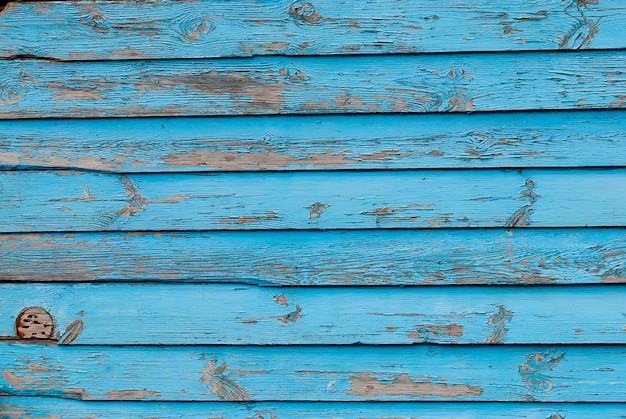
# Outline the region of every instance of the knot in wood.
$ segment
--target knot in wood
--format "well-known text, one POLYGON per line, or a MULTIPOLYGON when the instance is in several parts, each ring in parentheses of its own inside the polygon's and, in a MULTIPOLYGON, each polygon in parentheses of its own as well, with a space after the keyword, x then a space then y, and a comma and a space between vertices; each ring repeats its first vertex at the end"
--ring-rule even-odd
POLYGON ((184 20, 180 25, 181 35, 184 40, 188 42, 192 42, 201 37, 208 34, 214 30, 215 26, 214 22, 205 16, 184 20))
POLYGON ((91 15, 88 24, 92 27, 94 31, 101 33, 105 33, 109 32, 111 26, 109 22, 106 17, 100 14, 94 13, 96 14, 91 15))
POLYGON ((322 18, 320 14, 310 2, 294 2, 290 7, 289 11, 289 15, 293 18, 299 23, 311 24, 316 25, 322 18))
POLYGON ((17 336, 22 339, 49 339, 53 337, 54 329, 54 321, 51 315, 44 309, 40 307, 28 307, 21 311, 17 317, 15 327, 17 336))

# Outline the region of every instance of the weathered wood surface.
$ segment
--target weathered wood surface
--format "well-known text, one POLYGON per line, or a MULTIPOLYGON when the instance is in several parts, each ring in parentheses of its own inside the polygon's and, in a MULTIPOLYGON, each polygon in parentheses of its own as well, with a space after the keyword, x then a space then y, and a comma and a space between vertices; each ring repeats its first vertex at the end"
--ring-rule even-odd
POLYGON ((34 397, 5 397, 0 404, 0 409, 8 419, 29 417, 46 418, 82 419, 94 417, 102 419, 172 419, 176 418, 199 419, 214 418, 245 419, 308 418, 332 419, 345 418, 376 419, 386 418, 405 419, 414 419, 417 414, 420 419, 432 419, 455 418, 470 419, 477 418, 500 419, 504 417, 514 419, 535 419, 582 418, 601 417, 605 419, 623 419, 626 406, 620 403, 575 404, 567 403, 552 404, 548 403, 483 403, 461 402, 450 403, 438 402, 376 402, 311 402, 307 403, 285 402, 230 403, 226 402, 155 402, 147 403, 135 401, 126 402, 94 401, 86 402, 66 399, 34 397))
POLYGON ((263 285, 311 286, 324 285, 443 285, 466 284, 570 284, 625 283, 624 259, 626 254, 626 229, 560 229, 420 230, 339 231, 207 232, 146 233, 10 234, 0 235, 0 280, 11 282, 74 281, 84 282, 133 281, 221 282, 263 285))
POLYGON ((552 170, 532 169, 528 170, 425 171, 246 173, 200 174, 149 174, 121 175, 63 171, 0 172, 3 200, 0 205, 1 232, 172 230, 327 229, 493 227, 549 227, 626 226, 626 169, 580 169, 552 170))
POLYGON ((539 167, 626 166, 626 112, 617 110, 612 112, 587 111, 474 114, 282 116, 278 117, 144 118, 0 121, 0 169, 60 168, 132 173, 147 172, 374 169, 539 167))
POLYGON ((138 2, 108 1, 99 3, 83 1, 12 4, 0 18, 0 37, 3 41, 0 57, 27 55, 51 57, 68 60, 95 60, 157 58, 192 58, 278 54, 289 55, 365 54, 472 51, 562 50, 617 48, 626 47, 622 34, 626 21, 626 10, 621 0, 532 0, 490 0, 421 2, 413 1, 386 1, 374 0, 337 2, 330 0, 296 1, 288 0, 210 1, 194 2, 138 2))
POLYGON ((60 62, 33 60, 0 61, 0 119, 104 117, 275 114, 449 112, 625 108, 626 92, 626 51, 589 51, 576 54, 553 53, 546 57, 545 53, 440 54, 417 56, 381 56, 372 61, 371 56, 301 57, 267 57, 201 60, 137 61, 125 62, 60 62))
POLYGON ((434 346, 430 345, 329 347, 322 346, 260 347, 105 347, 49 346, 6 344, 0 354, 0 391, 10 395, 40 395, 99 400, 164 400, 199 401, 203 400, 254 401, 364 401, 371 400, 498 401, 609 402, 622 401, 626 390, 626 348, 618 346, 434 346))
POLYGON ((18 316, 27 307, 42 307, 51 315, 54 330, 27 342, 48 344, 99 345, 244 345, 366 344, 387 345, 425 343, 452 344, 626 344, 625 286, 547 287, 453 287, 374 288, 358 287, 324 288, 263 288, 226 285, 122 284, 95 285, 91 284, 1 284, 0 289, 0 343, 14 342, 21 338, 15 333, 17 323, 22 324, 18 316))

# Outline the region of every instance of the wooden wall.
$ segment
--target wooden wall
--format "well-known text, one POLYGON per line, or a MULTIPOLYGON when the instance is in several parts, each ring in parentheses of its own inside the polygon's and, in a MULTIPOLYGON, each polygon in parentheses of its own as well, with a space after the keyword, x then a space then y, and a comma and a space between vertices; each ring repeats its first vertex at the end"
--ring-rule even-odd
POLYGON ((0 417, 5 418, 357 418, 619 418, 626 410, 626 4, 621 0, 403 0, 87 1, 10 3, 0 16, 0 417))

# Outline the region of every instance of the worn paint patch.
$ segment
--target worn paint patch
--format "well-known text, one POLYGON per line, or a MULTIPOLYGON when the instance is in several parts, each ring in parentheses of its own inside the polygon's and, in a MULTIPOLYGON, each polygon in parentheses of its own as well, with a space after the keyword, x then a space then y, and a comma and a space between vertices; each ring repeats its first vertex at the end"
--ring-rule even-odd
POLYGON ((73 343, 76 338, 82 333, 84 326, 83 322, 80 320, 76 320, 71 323, 65 331, 59 338, 59 343, 63 345, 67 345, 73 343))
POLYGON ((506 337, 507 331, 507 324, 512 318, 513 313, 504 306, 499 304, 498 308, 498 312, 489 317, 487 323, 487 327, 492 329, 491 335, 487 338, 486 343, 495 344, 502 343, 506 337))
POLYGON ((281 295, 274 295, 274 299, 276 302, 278 304, 282 306, 287 306, 288 304, 287 300, 284 294, 279 294, 281 295))
POLYGON ((140 390, 113 390, 107 392, 107 399, 112 400, 122 400, 126 401, 135 400, 142 400, 150 398, 158 397, 161 393, 156 391, 140 390))
POLYGON ((43 362, 40 364, 29 364, 18 369, 26 375, 17 374, 18 368, 11 370, 6 367, 3 371, 3 379, 14 388, 18 390, 31 390, 44 391, 57 389, 65 384, 65 381, 58 376, 59 368, 54 366, 54 368, 47 366, 43 362))
POLYGON ((276 318, 280 321, 285 324, 292 323, 294 323, 303 316, 301 314, 302 309, 300 305, 297 304, 295 310, 291 312, 281 316, 277 316, 276 318))
POLYGON ((525 226, 529 224, 529 217, 533 210, 530 205, 524 205, 524 206, 515 211, 507 221, 504 226, 508 228, 511 227, 518 227, 525 226))
POLYGON ((537 353, 528 355, 524 364, 519 366, 518 371, 527 389, 531 392, 541 392, 546 393, 553 389, 554 384, 546 373, 553 370, 565 356, 565 352, 550 351, 546 353, 537 353))
POLYGON ((250 224, 263 223, 267 221, 277 220, 279 218, 274 211, 266 211, 266 215, 252 215, 232 217, 226 218, 219 221, 220 224, 232 224, 241 225, 250 224))
POLYGON ((463 336, 463 330, 462 326, 456 323, 450 323, 452 324, 440 325, 429 325, 421 324, 415 325, 414 329, 409 331, 408 334, 409 338, 421 340, 425 342, 437 341, 443 337, 458 337, 463 336))
POLYGON ((306 207, 310 211, 309 218, 310 219, 314 219, 322 215, 322 213, 331 205, 324 203, 316 202, 306 207))
POLYGON ((123 208, 118 212, 118 216, 122 218, 133 215, 138 212, 144 210, 147 206, 149 201, 141 196, 141 195, 130 179, 123 175, 120 176, 120 177, 125 189, 125 192, 128 198, 128 205, 123 208))
POLYGON ((393 396, 408 396, 417 398, 428 397, 454 398, 458 397, 479 396, 483 393, 483 388, 461 384, 448 384, 442 381, 435 383, 428 379, 420 381, 413 381, 407 373, 397 374, 390 376, 379 376, 373 373, 360 373, 350 377, 350 389, 345 391, 345 393, 362 397, 393 396))
POLYGON ((247 393, 243 388, 238 385, 225 373, 227 366, 226 362, 224 362, 219 366, 215 367, 218 360, 214 359, 207 363, 199 381, 203 383, 208 387, 212 394, 225 401, 244 401, 249 400, 247 393))

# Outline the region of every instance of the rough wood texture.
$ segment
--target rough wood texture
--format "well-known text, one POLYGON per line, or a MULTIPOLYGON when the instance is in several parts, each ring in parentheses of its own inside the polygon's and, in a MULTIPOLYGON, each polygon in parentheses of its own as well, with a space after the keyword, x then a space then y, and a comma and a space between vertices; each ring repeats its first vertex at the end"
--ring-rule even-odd
POLYGON ((1 194, 6 199, 0 208, 1 232, 172 230, 332 229, 491 227, 549 227, 626 226, 626 194, 626 169, 568 170, 533 170, 520 170, 343 172, 200 174, 164 174, 110 175, 79 172, 0 172, 1 194))
MULTIPOLYGON (((328 288, 262 288, 215 284, 211 285, 63 284, 1 284, 0 289, 0 343, 20 340, 15 332, 16 316, 26 307, 44 308, 51 314, 56 333, 44 342, 52 344, 101 345, 226 345, 381 344, 435 343, 440 344, 626 344, 626 316, 623 305, 626 286, 596 287, 448 287, 378 288, 356 287, 328 288), (79 323, 81 328, 69 342, 63 338, 69 326, 74 329, 79 323)), ((35 343, 43 341, 20 334, 21 340, 35 343)))
POLYGON ((564 284, 625 283, 626 229, 535 229, 485 230, 469 229, 465 230, 405 230, 314 232, 214 232, 140 233, 26 234, 0 235, 0 280, 13 282, 72 281, 177 281, 222 282, 264 285, 312 286, 323 285, 443 285, 468 284, 564 284))
POLYGON ((622 401, 626 386, 626 348, 618 346, 442 346, 422 345, 400 346, 354 346, 338 347, 312 346, 270 347, 88 347, 27 345, 4 345, 0 357, 0 391, 12 395, 40 395, 97 400, 182 400, 189 401, 212 400, 239 401, 352 401, 383 400, 484 401, 611 402, 622 401))
POLYGON ((281 54, 285 55, 370 54, 471 51, 567 50, 626 47, 622 34, 626 19, 626 10, 621 0, 531 0, 475 0, 471 1, 443 0, 435 2, 366 0, 337 2, 330 0, 297 1, 285 0, 252 0, 236 2, 205 0, 196 2, 142 2, 108 1, 99 3, 83 1, 12 4, 0 18, 0 37, 3 41, 0 57, 27 55, 76 60, 95 60, 157 58, 192 58, 281 54))
POLYGON ((623 419, 623 413, 626 406, 618 403, 588 404, 561 403, 557 404, 541 403, 482 403, 460 402, 451 403, 433 402, 422 403, 416 402, 380 402, 376 403, 362 402, 315 402, 311 403, 285 402, 230 403, 226 402, 178 402, 174 403, 160 402, 127 402, 93 401, 87 403, 75 400, 27 397, 5 397, 0 404, 0 409, 11 419, 24 417, 76 419, 94 418, 105 419, 175 419, 179 418, 192 419, 220 418, 239 419, 312 418, 326 419, 349 418, 370 419, 390 418, 399 419, 414 419, 417 414, 420 419, 473 418, 500 419, 504 417, 512 419, 535 419, 582 418, 601 417, 605 419, 623 419))
POLYGON ((555 53, 548 56, 544 53, 475 54, 465 55, 380 56, 373 61, 370 56, 244 58, 220 60, 191 60, 63 63, 37 60, 0 61, 0 119, 101 117, 278 114, 448 112, 625 108, 626 92, 625 51, 592 51, 575 54, 555 53))
POLYGON ((148 172, 375 169, 531 167, 626 166, 626 141, 625 112, 574 111, 568 112, 469 114, 290 116, 268 117, 156 118, 0 121, 0 168, 61 168, 133 173, 148 172))

